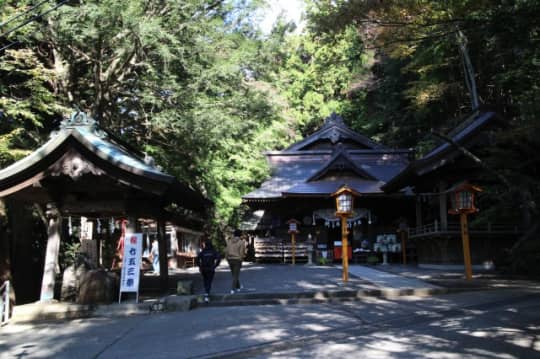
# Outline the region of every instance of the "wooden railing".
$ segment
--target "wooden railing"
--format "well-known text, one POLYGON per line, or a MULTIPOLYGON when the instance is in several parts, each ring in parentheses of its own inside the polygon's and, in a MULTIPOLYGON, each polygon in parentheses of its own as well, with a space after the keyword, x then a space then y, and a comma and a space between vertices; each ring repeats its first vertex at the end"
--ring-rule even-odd
MULTIPOLYGON (((435 235, 446 234, 456 234, 460 233, 460 223, 448 223, 445 230, 438 221, 433 221, 435 222, 419 227, 409 228, 409 238, 416 238, 435 235)), ((469 232, 476 234, 494 235, 513 234, 518 234, 522 232, 518 225, 510 224, 500 224, 488 223, 481 225, 469 225, 469 232)))

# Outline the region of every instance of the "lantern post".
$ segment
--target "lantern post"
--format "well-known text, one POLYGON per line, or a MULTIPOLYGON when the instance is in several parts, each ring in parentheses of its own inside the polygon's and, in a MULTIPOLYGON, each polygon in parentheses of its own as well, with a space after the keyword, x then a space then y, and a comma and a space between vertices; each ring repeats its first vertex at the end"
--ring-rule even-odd
POLYGON ((479 187, 465 182, 455 186, 448 191, 450 197, 451 207, 448 214, 460 215, 460 220, 461 232, 463 247, 465 274, 467 280, 472 280, 472 271, 468 225, 467 215, 473 213, 478 212, 478 210, 475 206, 475 194, 483 190, 479 187))
POLYGON ((293 266, 295 264, 296 250, 296 240, 295 235, 299 232, 298 227, 300 223, 298 220, 294 219, 290 219, 287 223, 289 225, 289 229, 288 232, 291 236, 292 254, 292 262, 293 266))
POLYGON ((354 197, 359 195, 359 193, 353 190, 346 185, 344 185, 334 193, 331 196, 335 198, 336 204, 336 216, 341 218, 342 240, 342 263, 343 271, 342 278, 344 282, 348 282, 348 239, 347 218, 352 215, 354 207, 354 197))

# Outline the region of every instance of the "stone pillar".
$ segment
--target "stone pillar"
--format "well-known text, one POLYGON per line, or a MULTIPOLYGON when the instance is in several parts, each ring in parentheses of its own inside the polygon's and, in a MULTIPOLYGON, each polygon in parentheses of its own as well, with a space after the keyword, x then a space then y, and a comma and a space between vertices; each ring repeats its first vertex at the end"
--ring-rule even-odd
POLYGON ((58 265, 58 258, 61 236, 61 227, 62 219, 59 211, 56 205, 52 203, 47 204, 46 216, 48 220, 47 233, 48 231, 48 237, 43 275, 40 298, 40 301, 49 301, 54 299, 55 278, 58 265))
POLYGON ((448 228, 448 223, 447 218, 448 214, 447 207, 447 197, 445 192, 446 190, 446 186, 447 186, 445 181, 440 181, 439 184, 439 201, 440 219, 441 231, 445 232, 448 228))

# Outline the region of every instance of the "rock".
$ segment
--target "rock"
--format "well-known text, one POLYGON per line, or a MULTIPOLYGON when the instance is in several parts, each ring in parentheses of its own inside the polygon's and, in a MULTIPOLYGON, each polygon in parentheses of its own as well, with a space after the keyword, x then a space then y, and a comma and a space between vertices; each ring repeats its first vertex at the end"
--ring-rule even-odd
POLYGON ((181 280, 177 282, 177 294, 180 295, 189 295, 193 294, 193 281, 189 280, 181 280))
POLYGON ((79 255, 76 259, 74 264, 66 268, 63 273, 60 297, 61 301, 75 301, 80 288, 81 278, 85 276, 88 271, 96 267, 89 261, 87 257, 83 255, 79 255))
POLYGON ((77 303, 82 304, 110 304, 117 298, 118 290, 118 284, 119 280, 116 274, 100 269, 96 270, 91 270, 87 272, 83 279, 82 277, 80 288, 77 299, 77 303))

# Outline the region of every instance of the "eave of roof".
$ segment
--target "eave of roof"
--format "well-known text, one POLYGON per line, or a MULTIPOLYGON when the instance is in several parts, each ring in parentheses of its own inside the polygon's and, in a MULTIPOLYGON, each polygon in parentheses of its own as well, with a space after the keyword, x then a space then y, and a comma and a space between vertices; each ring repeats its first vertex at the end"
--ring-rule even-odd
MULTIPOLYGON (((436 147, 426 155, 419 159, 410 163, 405 169, 381 188, 385 191, 395 191, 410 185, 419 177, 426 175, 447 164, 451 160, 461 153, 452 143, 445 142, 436 147)), ((451 140, 463 146, 476 134, 489 124, 497 115, 493 112, 486 112, 479 115, 472 121, 455 133, 451 140)))
POLYGON ((181 198, 186 200, 181 204, 190 209, 203 210, 212 203, 199 193, 180 182, 173 176, 169 175, 131 155, 121 147, 105 140, 106 135, 101 131, 96 132, 95 128, 84 123, 82 125, 67 125, 52 135, 49 140, 28 156, 0 170, 0 192, 7 196, 17 190, 11 188, 18 184, 24 183, 20 189, 27 187, 43 176, 48 167, 62 157, 68 148, 73 148, 88 160, 92 162, 104 161, 110 166, 117 169, 120 177, 135 179, 139 178, 147 183, 154 183, 161 188, 160 193, 170 195, 172 201, 181 198))

